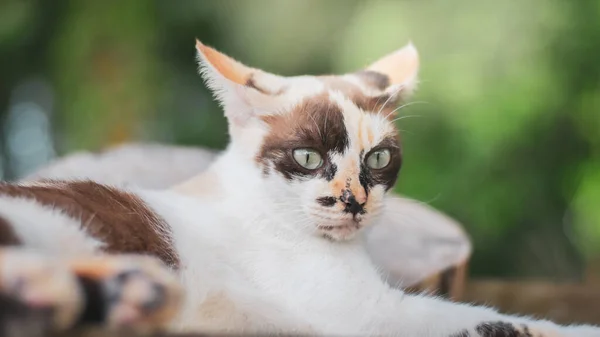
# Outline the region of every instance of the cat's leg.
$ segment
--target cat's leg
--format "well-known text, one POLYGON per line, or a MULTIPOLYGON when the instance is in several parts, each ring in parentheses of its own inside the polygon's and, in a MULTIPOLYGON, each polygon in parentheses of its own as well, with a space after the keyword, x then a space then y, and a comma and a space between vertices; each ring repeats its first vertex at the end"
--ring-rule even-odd
POLYGON ((25 306, 35 310, 52 310, 51 329, 63 330, 79 325, 98 325, 117 328, 131 328, 149 330, 166 327, 178 311, 182 298, 182 292, 176 277, 158 261, 151 257, 121 255, 55 259, 46 257, 36 252, 20 248, 5 248, 0 250, 0 292, 4 295, 20 301, 25 306))
POLYGON ((560 336, 585 337, 600 336, 600 328, 586 325, 574 326, 562 326, 549 321, 532 319, 527 317, 504 315, 490 308, 450 302, 440 299, 424 296, 403 294, 399 291, 389 295, 383 302, 396 301, 390 306, 378 306, 378 314, 374 316, 376 324, 367 331, 385 335, 431 337, 555 337, 560 336))
MULTIPOLYGON (((34 324, 43 324, 45 329, 52 329, 63 330, 74 325, 84 309, 84 291, 77 279, 65 266, 34 252, 21 248, 0 248, 0 293, 2 297, 2 305, 7 306, 9 302, 18 302, 12 305, 20 308, 18 315, 8 315, 11 310, 3 310, 1 319, 2 327, 20 322, 19 326, 25 326, 33 323, 22 316, 26 314, 30 319, 41 320, 43 315, 43 323, 38 322, 34 324)), ((8 332, 2 330, 0 334, 8 332)))

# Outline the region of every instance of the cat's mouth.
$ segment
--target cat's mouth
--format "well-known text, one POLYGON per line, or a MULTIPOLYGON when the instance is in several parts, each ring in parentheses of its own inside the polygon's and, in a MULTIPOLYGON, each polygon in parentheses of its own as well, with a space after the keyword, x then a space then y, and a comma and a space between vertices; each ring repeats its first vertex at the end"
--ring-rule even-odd
POLYGON ((317 227, 321 234, 326 237, 335 240, 347 240, 353 238, 357 232, 361 229, 363 225, 359 219, 354 218, 339 224, 333 225, 318 225, 317 227))

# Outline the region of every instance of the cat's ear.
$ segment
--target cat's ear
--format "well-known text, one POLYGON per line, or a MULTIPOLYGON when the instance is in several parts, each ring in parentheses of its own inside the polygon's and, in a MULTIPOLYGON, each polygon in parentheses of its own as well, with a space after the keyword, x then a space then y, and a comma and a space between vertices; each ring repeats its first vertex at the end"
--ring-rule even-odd
POLYGON ((410 41, 406 46, 386 55, 368 66, 365 70, 372 71, 385 75, 388 80, 388 87, 384 90, 390 94, 399 94, 404 97, 413 93, 418 81, 419 61, 419 56, 417 50, 410 41))
POLYGON ((209 88, 222 106, 230 123, 243 124, 252 117, 263 114, 273 106, 275 94, 282 85, 283 79, 279 77, 245 65, 222 53, 196 40, 196 48, 200 73, 209 88))

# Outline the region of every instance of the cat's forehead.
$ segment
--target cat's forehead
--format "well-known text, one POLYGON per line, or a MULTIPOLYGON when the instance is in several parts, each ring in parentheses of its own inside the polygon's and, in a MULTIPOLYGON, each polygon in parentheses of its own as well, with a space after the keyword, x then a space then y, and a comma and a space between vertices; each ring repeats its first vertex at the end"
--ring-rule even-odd
POLYGON ((260 78, 260 83, 264 85, 271 84, 269 88, 263 87, 259 89, 264 93, 280 96, 281 100, 286 103, 284 108, 277 113, 263 118, 271 128, 272 132, 280 135, 285 134, 287 138, 313 138, 318 137, 325 139, 335 136, 355 140, 352 145, 356 145, 361 148, 367 148, 375 144, 391 134, 395 134, 396 130, 390 118, 396 102, 391 100, 385 89, 389 87, 389 80, 385 75, 370 71, 363 71, 357 73, 344 75, 304 76, 287 78, 282 81, 275 77, 272 82, 266 81, 264 76, 260 78), (344 137, 340 134, 336 133, 344 133, 344 137))
MULTIPOLYGON (((387 87, 385 76, 370 72, 361 73, 339 76, 306 76, 289 78, 284 85, 270 88, 271 93, 283 98, 288 97, 290 104, 277 113, 264 116, 263 120, 270 127, 263 146, 264 153, 273 153, 272 149, 311 147, 323 153, 334 153, 338 155, 353 154, 351 155, 363 154, 382 143, 397 144, 397 131, 389 117, 392 107, 383 89, 387 87)), ((263 92, 267 92, 266 88, 262 88, 263 92)))
POLYGON ((390 88, 390 79, 385 75, 374 71, 364 70, 355 73, 340 75, 332 75, 281 77, 258 71, 253 72, 248 78, 246 85, 270 96, 277 96, 280 103, 288 106, 310 99, 314 96, 318 96, 324 92, 341 95, 353 102, 355 106, 368 113, 374 111, 381 112, 388 111, 388 115, 395 106, 396 101, 389 96, 398 93, 385 90, 390 88))

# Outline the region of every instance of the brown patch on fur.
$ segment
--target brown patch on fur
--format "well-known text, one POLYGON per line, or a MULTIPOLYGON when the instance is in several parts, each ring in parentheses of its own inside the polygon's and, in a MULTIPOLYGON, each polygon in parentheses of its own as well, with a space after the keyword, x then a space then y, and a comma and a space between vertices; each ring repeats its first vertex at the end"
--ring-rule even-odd
POLYGON ((50 181, 37 185, 17 185, 5 183, 0 183, 0 194, 12 197, 32 199, 43 205, 60 210, 69 216, 80 221, 82 228, 90 235, 104 243, 106 252, 148 254, 158 257, 169 266, 177 267, 179 262, 172 245, 172 239, 165 222, 134 194, 89 181, 57 182, 50 181))
POLYGON ((349 141, 342 111, 339 106, 330 100, 327 93, 306 98, 289 112, 283 114, 271 115, 262 117, 263 121, 270 127, 270 133, 266 136, 263 144, 256 158, 257 161, 268 175, 270 166, 282 174, 287 179, 298 177, 322 176, 328 179, 332 179, 330 172, 333 165, 328 157, 330 152, 344 153, 348 147, 349 141), (320 152, 324 163, 318 170, 308 170, 300 166, 293 158, 293 150, 300 148, 310 148, 320 152))
MULTIPOLYGON (((359 108, 364 111, 370 113, 384 113, 388 115, 393 111, 398 103, 397 100, 389 99, 391 97, 386 93, 374 96, 367 96, 359 86, 338 76, 330 75, 332 76, 322 76, 316 77, 325 84, 328 89, 339 91, 351 101, 359 108)), ((388 116, 390 119, 392 116, 388 116)))
POLYGON ((6 219, 0 216, 0 246, 9 246, 20 245, 21 241, 15 232, 10 222, 6 219))

